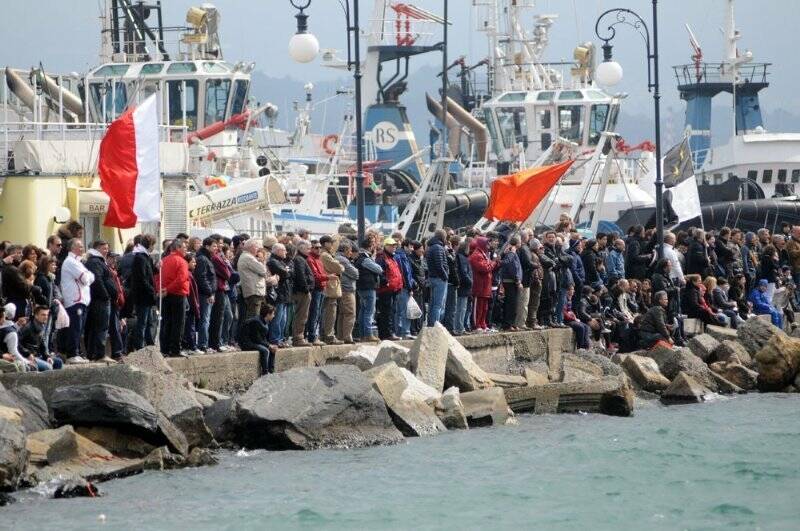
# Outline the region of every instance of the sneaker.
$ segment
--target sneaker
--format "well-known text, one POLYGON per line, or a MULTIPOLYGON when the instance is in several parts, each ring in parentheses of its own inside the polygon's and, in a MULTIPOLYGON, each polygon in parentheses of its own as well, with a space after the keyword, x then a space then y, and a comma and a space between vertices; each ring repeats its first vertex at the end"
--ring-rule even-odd
POLYGON ((316 346, 325 346, 326 344, 327 343, 318 339, 315 339, 312 343, 311 341, 311 345, 316 346))
POLYGON ((400 339, 401 338, 397 336, 393 334, 394 335, 389 336, 387 339, 391 341, 399 341, 400 339))
POLYGON ((204 351, 199 349, 196 349, 188 352, 191 355, 201 355, 205 353, 204 351))
POLYGON ((300 339, 298 340, 293 340, 292 342, 292 346, 295 347, 307 347, 313 345, 304 339, 300 339))
POLYGON ((374 336, 369 336, 362 338, 362 342, 372 343, 376 343, 380 342, 380 339, 374 336))
POLYGON ((119 361, 113 358, 108 356, 104 356, 104 357, 96 361, 103 363, 118 363, 119 361))
POLYGON ((414 340, 418 337, 417 336, 410 334, 403 336, 402 340, 414 340))
POLYGON ((90 363, 90 361, 86 359, 79 355, 78 355, 66 359, 65 363, 68 364, 85 364, 90 363))
POLYGON ((334 337, 333 338, 329 338, 324 340, 324 343, 328 345, 339 345, 344 344, 344 342, 334 337))

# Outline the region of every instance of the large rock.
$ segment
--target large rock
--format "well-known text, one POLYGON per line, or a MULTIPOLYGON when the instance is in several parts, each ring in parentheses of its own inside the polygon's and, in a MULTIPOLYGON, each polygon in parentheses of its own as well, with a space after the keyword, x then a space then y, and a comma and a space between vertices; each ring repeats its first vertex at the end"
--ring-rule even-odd
POLYGON ((244 395, 237 398, 238 421, 238 440, 247 447, 260 447, 270 449, 312 449, 328 447, 359 447, 400 442, 402 435, 394 426, 383 399, 372 387, 371 382, 356 367, 348 365, 333 365, 317 368, 299 368, 258 378, 244 395))
POLYGON ((709 368, 699 357, 694 354, 687 348, 678 348, 672 349, 664 347, 660 347, 655 349, 645 352, 646 356, 653 358, 657 363, 662 374, 671 380, 674 380, 680 372, 685 372, 702 385, 714 392, 718 390, 718 386, 709 368))
POLYGON ((733 362, 734 363, 718 362, 713 365, 712 370, 730 382, 742 389, 747 391, 757 389, 758 373, 750 369, 739 363, 733 362))
POLYGON ((500 426, 504 425, 514 416, 509 408, 502 388, 496 387, 484 389, 459 394, 463 405, 465 414, 469 427, 500 426))
POLYGON ((407 437, 434 435, 447 430, 446 428, 436 415, 434 409, 424 401, 417 399, 407 399, 403 397, 403 393, 408 385, 401 369, 393 361, 364 372, 365 376, 370 379, 373 387, 383 398, 396 427, 407 437))
POLYGON ((384 340, 379 343, 377 356, 374 361, 374 366, 379 366, 393 361, 397 366, 408 369, 411 364, 410 349, 392 341, 384 340))
POLYGON ((486 373, 489 377, 494 385, 502 388, 527 386, 528 382, 525 376, 506 374, 486 373))
POLYGON ((145 457, 155 449, 154 445, 147 442, 140 438, 111 427, 101 426, 80 426, 75 428, 75 432, 90 440, 109 451, 113 454, 121 457, 136 458, 140 458, 145 457))
POLYGON ((0 405, 12 408, 19 409, 22 413, 23 430, 27 433, 31 433, 50 428, 49 415, 48 408, 40 390, 29 385, 19 385, 6 389, 0 383, 0 405))
POLYGON ((603 368, 584 357, 571 353, 562 353, 562 369, 561 382, 568 383, 580 383, 594 381, 603 378, 604 374, 603 368))
POLYGON ((376 360, 379 353, 379 347, 376 345, 362 344, 357 349, 350 352, 340 359, 339 363, 344 364, 353 365, 363 371, 369 370, 376 364, 376 360))
POLYGON ((447 429, 468 429, 469 427, 463 404, 460 397, 460 390, 456 387, 451 387, 444 392, 439 399, 433 400, 432 403, 436 414, 447 429))
POLYGON ((110 459, 114 456, 108 450, 76 432, 71 425, 66 425, 59 428, 44 430, 30 434, 27 439, 27 445, 31 455, 31 461, 35 463, 44 463, 52 465, 64 461, 86 459, 110 459))
POLYGON ((790 337, 783 333, 779 334, 775 333, 755 356, 756 367, 759 374, 758 381, 758 388, 762 391, 780 391, 793 382, 800 366, 800 339, 790 337))
POLYGON ((666 404, 677 404, 703 402, 710 391, 688 374, 684 372, 680 372, 667 389, 661 394, 661 401, 666 404))
MULTIPOLYGON (((470 352, 463 346, 442 327, 446 335, 448 348, 445 372, 445 379, 444 383, 445 387, 458 387, 460 391, 465 392, 492 387, 494 384, 488 374, 475 363, 470 352)), ((441 326, 438 322, 436 326, 441 326)))
POLYGON ((658 365, 654 359, 648 357, 631 354, 625 357, 622 363, 622 366, 633 381, 646 391, 653 392, 661 391, 665 389, 669 386, 670 382, 660 371, 658 365))
POLYGON ((236 434, 236 402, 234 398, 219 400, 204 410, 205 421, 215 440, 221 443, 233 441, 236 434))
POLYGON ((25 470, 28 454, 25 442, 25 436, 21 427, 19 424, 2 419, 0 419, 0 491, 12 491, 16 489, 25 470))
POLYGON ((603 376, 619 376, 625 373, 620 366, 620 365, 611 360, 602 348, 597 347, 593 349, 578 349, 575 353, 571 354, 572 357, 581 359, 591 363, 602 370, 603 376))
POLYGON ((755 356, 767 343, 774 335, 786 337, 786 333, 768 322, 758 318, 751 318, 737 327, 737 336, 739 341, 745 348, 751 356, 755 356))
POLYGON ((581 383, 552 383, 535 386, 504 389, 507 401, 514 413, 529 413, 546 414, 587 412, 585 413, 600 413, 615 416, 632 416, 634 405, 634 396, 624 375, 618 377, 605 377, 596 381, 581 383))
POLYGON ((732 328, 712 325, 707 325, 705 331, 705 333, 709 335, 715 339, 720 343, 727 340, 736 340, 738 336, 736 330, 732 328))
POLYGON ((537 371, 531 368, 524 368, 524 376, 526 380, 526 385, 529 386, 543 385, 549 383, 548 377, 546 372, 537 371))
POLYGON ((8 421, 18 425, 19 427, 23 427, 23 413, 21 409, 13 408, 0 405, 0 419, 8 421))
POLYGON ((54 422, 59 425, 71 424, 77 426, 108 426, 143 439, 155 445, 167 443, 175 450, 183 454, 188 452, 186 438, 164 414, 157 411, 154 406, 139 394, 124 388, 105 384, 92 384, 88 385, 61 387, 54 392, 51 398, 51 406, 54 422))
POLYGON ((737 340, 723 340, 714 352, 714 360, 728 363, 737 362, 746 366, 750 366, 752 363, 752 359, 750 354, 746 348, 737 340))
POLYGON ((197 398, 194 387, 187 379, 172 370, 156 347, 148 347, 130 354, 124 358, 125 364, 145 371, 150 374, 147 380, 147 385, 142 394, 147 399, 176 426, 184 435, 190 448, 198 446, 208 446, 213 440, 212 435, 205 424, 203 414, 203 407, 197 398))
POLYGON ((407 386, 403 393, 403 398, 411 400, 420 400, 428 402, 428 401, 438 399, 442 393, 435 389, 418 378, 411 372, 404 368, 399 368, 406 381, 407 386))
POLYGON ((688 342, 688 346, 691 351, 702 360, 707 363, 713 361, 713 353, 720 345, 719 341, 709 334, 705 333, 690 338, 688 342))
POLYGON ((433 327, 423 327, 413 345, 410 352, 411 362, 411 370, 420 380, 429 385, 440 393, 444 390, 446 368, 448 358, 450 334, 438 321, 433 327))

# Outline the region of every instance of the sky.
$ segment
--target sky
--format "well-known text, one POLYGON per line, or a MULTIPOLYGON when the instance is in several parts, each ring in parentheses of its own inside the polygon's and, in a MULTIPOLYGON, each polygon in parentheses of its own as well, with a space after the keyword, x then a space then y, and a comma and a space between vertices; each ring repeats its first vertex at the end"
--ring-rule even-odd
MULTIPOLYGON (((99 44, 99 16, 102 0, 0 0, 0 65, 27 68, 42 61, 47 70, 58 72, 83 72, 97 63, 99 44)), ((289 77, 303 81, 334 80, 343 74, 312 64, 296 64, 288 57, 287 44, 295 29, 294 10, 288 0, 216 0, 215 4, 222 14, 221 35, 225 57, 230 61, 256 61, 256 69, 272 77, 289 77)), ((771 86, 762 99, 763 109, 793 112, 800 106, 800 95, 790 73, 800 66, 795 40, 800 14, 786 7, 797 0, 739 0, 736 4, 737 24, 743 35, 739 49, 751 49, 757 62, 771 62, 771 86)), ((659 27, 663 105, 666 109, 683 107, 678 98, 671 66, 690 62, 691 52, 684 23, 691 24, 709 62, 718 62, 722 55, 722 33, 726 0, 662 0, 659 4, 659 27)), ((558 14, 546 58, 553 61, 570 59, 575 45, 588 40, 601 44, 594 34, 594 23, 600 13, 614 6, 634 9, 651 24, 651 0, 537 0, 537 13, 558 14)), ((652 101, 646 90, 645 52, 641 39, 631 28, 620 29, 615 44, 615 57, 625 69, 625 77, 618 89, 629 93, 627 112, 652 117, 652 101)), ((476 22, 471 0, 448 0, 451 21, 450 56, 466 55, 469 62, 476 62, 487 55, 484 35, 473 30, 476 22)), ((310 30, 318 36, 322 48, 345 48, 344 20, 338 0, 313 0, 308 12, 310 30)), ((200 1, 162 0, 166 25, 183 25, 186 10, 200 1)), ((444 0, 411 0, 419 6, 441 14, 444 0)), ((440 64, 441 59, 435 53, 414 60, 411 67, 440 64)), ((370 21, 373 1, 360 0, 362 25, 370 21)))

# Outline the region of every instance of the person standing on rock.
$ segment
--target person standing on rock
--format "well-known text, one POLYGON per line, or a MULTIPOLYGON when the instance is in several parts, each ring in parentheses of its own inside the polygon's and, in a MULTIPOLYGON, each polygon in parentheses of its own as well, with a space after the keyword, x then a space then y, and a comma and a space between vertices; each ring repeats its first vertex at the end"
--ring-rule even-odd
POLYGON ((343 271, 341 275, 341 285, 342 295, 338 302, 337 321, 337 332, 336 336, 343 342, 347 344, 353 344, 353 332, 356 316, 356 290, 357 282, 360 276, 359 270, 352 264, 353 252, 353 247, 350 242, 345 240, 339 243, 338 251, 336 257, 337 261, 342 265, 343 271))
POLYGON ((320 260, 327 276, 327 282, 323 291, 324 299, 322 307, 322 314, 320 332, 322 342, 335 345, 342 344, 341 340, 336 338, 335 333, 337 306, 342 296, 341 277, 345 268, 332 254, 339 244, 338 236, 333 237, 326 235, 320 238, 321 251, 320 260))
POLYGON ((129 282, 130 296, 133 304, 136 320, 131 339, 131 351, 142 349, 146 345, 154 345, 151 328, 151 317, 153 308, 157 301, 157 296, 154 281, 153 263, 150 254, 155 243, 155 238, 147 234, 137 236, 134 240, 133 259, 129 282))
POLYGON ((443 317, 446 303, 449 274, 447 255, 445 244, 447 237, 446 231, 442 229, 437 229, 432 237, 428 240, 428 248, 425 255, 425 259, 428 273, 428 279, 430 286, 430 303, 427 326, 433 326, 437 322, 441 321, 443 317))
POLYGON ((522 271, 519 258, 516 250, 520 243, 518 236, 513 236, 509 239, 508 246, 504 251, 501 260, 500 272, 502 285, 505 296, 503 304, 503 310, 502 329, 508 331, 515 331, 519 329, 515 326, 516 318, 517 301, 522 282, 522 271))
POLYGON ((515 326, 519 329, 524 329, 528 328, 527 323, 531 287, 533 279, 534 264, 532 257, 532 252, 529 245, 533 232, 529 229, 522 229, 520 232, 520 244, 517 252, 521 268, 522 276, 522 287, 520 288, 517 302, 515 326))
POLYGON ((303 337, 308 323, 312 294, 315 289, 315 278, 308 261, 311 245, 307 240, 301 240, 297 245, 297 253, 293 260, 294 271, 293 276, 293 300, 295 313, 292 328, 292 347, 308 346, 312 344, 303 337))
POLYGON ((247 319, 243 325, 240 340, 240 345, 243 350, 250 350, 259 352, 261 375, 270 374, 275 372, 274 365, 277 346, 270 343, 269 339, 270 331, 270 324, 275 316, 275 307, 268 303, 264 303, 259 308, 259 315, 247 319))
POLYGON ((394 327, 396 335, 405 339, 413 339, 410 328, 411 322, 407 316, 407 310, 409 298, 416 288, 416 281, 413 274, 410 256, 412 252, 411 240, 403 240, 402 233, 398 232, 391 236, 397 241, 399 246, 395 253, 395 259, 400 269, 403 280, 403 287, 398 294, 395 306, 394 321, 394 327))
POLYGON ((474 302, 475 314, 475 325, 476 329, 484 332, 488 330, 488 325, 487 321, 489 304, 492 296, 492 277, 493 273, 498 266, 500 262, 490 260, 488 247, 489 243, 487 238, 480 236, 476 238, 476 243, 474 251, 470 254, 469 262, 472 269, 473 279, 472 293, 474 302))
POLYGON ((530 242, 532 270, 526 320, 526 326, 531 329, 539 330, 543 328, 538 322, 538 315, 542 292, 544 273, 540 258, 543 252, 543 249, 539 240, 534 238, 530 242))
POLYGON ((286 245, 276 242, 271 248, 271 254, 267 262, 269 272, 278 277, 278 281, 275 291, 275 316, 270 323, 270 343, 279 347, 287 346, 284 340, 288 309, 292 301, 293 285, 293 271, 292 262, 288 259, 286 245))
POLYGON ((380 283, 384 270, 373 258, 373 243, 368 237, 362 241, 362 247, 357 256, 354 264, 360 273, 357 281, 359 336, 361 342, 376 342, 379 340, 372 334, 372 327, 376 305, 376 291, 380 283))
POLYGON ((231 311, 229 294, 232 269, 226 259, 223 249, 223 242, 221 237, 217 236, 217 251, 211 255, 211 260, 215 276, 215 286, 214 301, 211 310, 211 315, 209 323, 209 332, 208 347, 213 351, 222 352, 224 343, 223 325, 225 325, 226 317, 231 311))
POLYGON ((394 308, 397 296, 402 289, 403 285, 402 273, 398 264, 394 257, 397 241, 388 236, 384 241, 383 251, 377 255, 375 262, 383 269, 384 273, 377 291, 377 306, 376 320, 379 332, 379 338, 395 341, 399 339, 394 328, 394 308))
POLYGON ((169 246, 170 253, 162 262, 161 270, 162 292, 163 299, 162 306, 163 319, 160 337, 160 350, 165 357, 178 357, 182 355, 181 342, 185 325, 187 299, 190 293, 190 281, 189 266, 185 258, 186 250, 186 244, 183 240, 177 239, 169 246))
POLYGON ((62 265, 61 272, 61 288, 65 308, 70 319, 70 324, 67 333, 65 345, 66 363, 86 363, 87 361, 81 354, 81 340, 84 330, 88 306, 90 302, 90 287, 96 278, 85 266, 80 259, 84 252, 84 245, 80 238, 73 238, 69 243, 69 252, 62 265))
POLYGON ((307 261, 314 277, 314 287, 311 293, 311 300, 309 308, 309 316, 306 323, 305 335, 310 343, 316 346, 322 346, 324 343, 320 341, 321 317, 325 291, 327 287, 328 277, 321 260, 322 243, 317 240, 312 240, 310 250, 307 256, 307 261))
POLYGON ((109 250, 109 244, 101 239, 93 243, 92 248, 88 252, 88 257, 86 261, 86 268, 93 273, 94 279, 90 287, 91 301, 88 306, 86 322, 85 341, 89 359, 95 361, 101 360, 108 362, 115 361, 106 355, 106 345, 109 334, 109 328, 111 313, 111 300, 115 301, 118 295, 116 283, 106 261, 109 250))

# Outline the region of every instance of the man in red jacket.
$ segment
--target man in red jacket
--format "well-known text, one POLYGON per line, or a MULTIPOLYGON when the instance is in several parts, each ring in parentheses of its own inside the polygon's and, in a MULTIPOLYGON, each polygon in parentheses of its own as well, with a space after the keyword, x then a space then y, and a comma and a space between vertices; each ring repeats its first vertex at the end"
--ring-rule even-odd
POLYGON ((164 356, 173 357, 186 356, 181 351, 181 339, 185 323, 186 303, 190 288, 190 282, 188 264, 184 258, 186 251, 186 243, 179 239, 172 242, 169 248, 170 254, 162 260, 161 272, 162 318, 162 324, 160 336, 160 349, 164 356))
POLYGON ((396 334, 393 320, 397 295, 403 287, 403 279, 400 267, 395 259, 394 255, 397 248, 397 241, 388 236, 384 241, 383 251, 376 256, 376 262, 384 269, 384 274, 377 292, 377 307, 376 320, 379 332, 379 337, 382 341, 386 339, 394 341, 400 339, 396 334))

